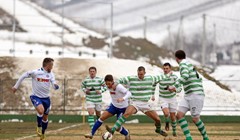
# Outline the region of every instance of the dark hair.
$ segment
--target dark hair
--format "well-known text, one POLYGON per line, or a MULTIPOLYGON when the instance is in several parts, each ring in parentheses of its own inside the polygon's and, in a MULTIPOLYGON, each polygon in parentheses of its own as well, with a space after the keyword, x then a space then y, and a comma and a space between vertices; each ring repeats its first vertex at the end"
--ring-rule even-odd
POLYGON ((171 64, 167 62, 168 63, 164 63, 163 66, 169 66, 171 69, 171 64))
POLYGON ((105 76, 104 80, 105 82, 108 81, 113 81, 113 76, 110 74, 109 74, 105 76))
POLYGON ((182 50, 177 50, 175 53, 175 57, 179 59, 185 59, 186 57, 186 55, 184 51, 182 50))
POLYGON ((138 71, 145 71, 145 68, 143 66, 139 66, 138 69, 138 71))
POLYGON ((91 69, 95 69, 93 70, 97 71, 96 67, 93 66, 89 68, 89 72, 91 69))
POLYGON ((50 58, 44 58, 42 65, 43 67, 47 66, 47 64, 54 61, 54 59, 50 58))

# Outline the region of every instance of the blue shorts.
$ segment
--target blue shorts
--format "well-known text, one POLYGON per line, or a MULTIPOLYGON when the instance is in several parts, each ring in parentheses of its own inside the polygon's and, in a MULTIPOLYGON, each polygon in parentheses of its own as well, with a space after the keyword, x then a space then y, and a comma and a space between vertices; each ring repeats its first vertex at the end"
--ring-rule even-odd
POLYGON ((40 98, 36 96, 32 95, 31 94, 30 98, 34 107, 36 108, 38 105, 42 104, 44 108, 44 114, 48 115, 48 114, 50 110, 51 103, 50 98, 40 98))
POLYGON ((126 108, 119 108, 115 107, 111 102, 110 106, 105 110, 114 115, 116 114, 118 119, 120 117, 125 113, 126 108))

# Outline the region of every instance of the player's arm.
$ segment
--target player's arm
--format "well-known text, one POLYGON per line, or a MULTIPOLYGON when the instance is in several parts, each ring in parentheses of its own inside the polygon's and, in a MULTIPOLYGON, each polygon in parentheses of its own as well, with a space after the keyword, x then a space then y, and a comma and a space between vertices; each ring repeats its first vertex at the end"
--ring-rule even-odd
POLYGON ((117 82, 118 83, 122 84, 123 86, 127 88, 128 87, 130 82, 129 83, 130 79, 130 76, 126 76, 128 77, 119 78, 117 82))
POLYGON ((124 97, 120 98, 117 99, 117 102, 122 102, 131 97, 132 95, 130 91, 126 89, 123 85, 119 84, 117 85, 117 89, 115 89, 120 91, 120 92, 125 94, 124 97))
POLYGON ((86 81, 84 81, 86 80, 82 81, 81 87, 82 91, 86 94, 89 94, 90 93, 90 89, 88 89, 86 85, 86 81))
MULTIPOLYGON (((180 84, 175 87, 177 87, 175 92, 178 93, 180 93, 182 90, 182 86, 179 82, 178 84, 180 84)), ((175 74, 174 76, 174 80, 175 82, 178 78, 175 74)))
POLYGON ((178 88, 183 84, 184 84, 189 77, 190 75, 189 74, 189 70, 187 65, 185 64, 180 64, 180 76, 176 81, 173 86, 168 87, 169 91, 173 92, 176 91, 177 87, 178 88))
POLYGON ((12 88, 13 93, 15 93, 18 88, 22 82, 25 78, 33 77, 34 75, 34 71, 29 71, 24 73, 20 76, 20 77, 16 83, 12 88))
POLYGON ((54 89, 57 90, 59 89, 59 86, 56 82, 54 74, 52 72, 52 76, 51 80, 50 80, 54 89))
POLYGON ((106 91, 107 89, 107 87, 104 81, 104 79, 102 79, 101 84, 100 82, 101 86, 100 94, 106 91))

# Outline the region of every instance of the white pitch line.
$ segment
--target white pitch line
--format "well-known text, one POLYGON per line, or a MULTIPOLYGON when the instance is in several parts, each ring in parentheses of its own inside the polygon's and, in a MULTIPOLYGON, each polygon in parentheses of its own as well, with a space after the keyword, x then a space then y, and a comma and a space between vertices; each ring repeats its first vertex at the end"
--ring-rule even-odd
MULTIPOLYGON (((68 129, 79 126, 84 125, 82 124, 75 124, 70 126, 69 126, 57 129, 57 130, 48 131, 47 133, 50 134, 56 134, 58 132, 68 129)), ((15 139, 17 140, 21 140, 34 137, 37 135, 35 134, 33 135, 26 136, 19 138, 15 139)))

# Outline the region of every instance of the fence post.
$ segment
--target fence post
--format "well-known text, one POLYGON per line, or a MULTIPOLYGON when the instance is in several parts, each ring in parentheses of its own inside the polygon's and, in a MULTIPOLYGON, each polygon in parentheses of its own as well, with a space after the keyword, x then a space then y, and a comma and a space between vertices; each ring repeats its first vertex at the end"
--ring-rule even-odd
POLYGON ((65 116, 65 110, 66 112, 65 108, 66 110, 66 77, 64 77, 63 84, 63 94, 64 98, 63 103, 63 113, 65 116))

